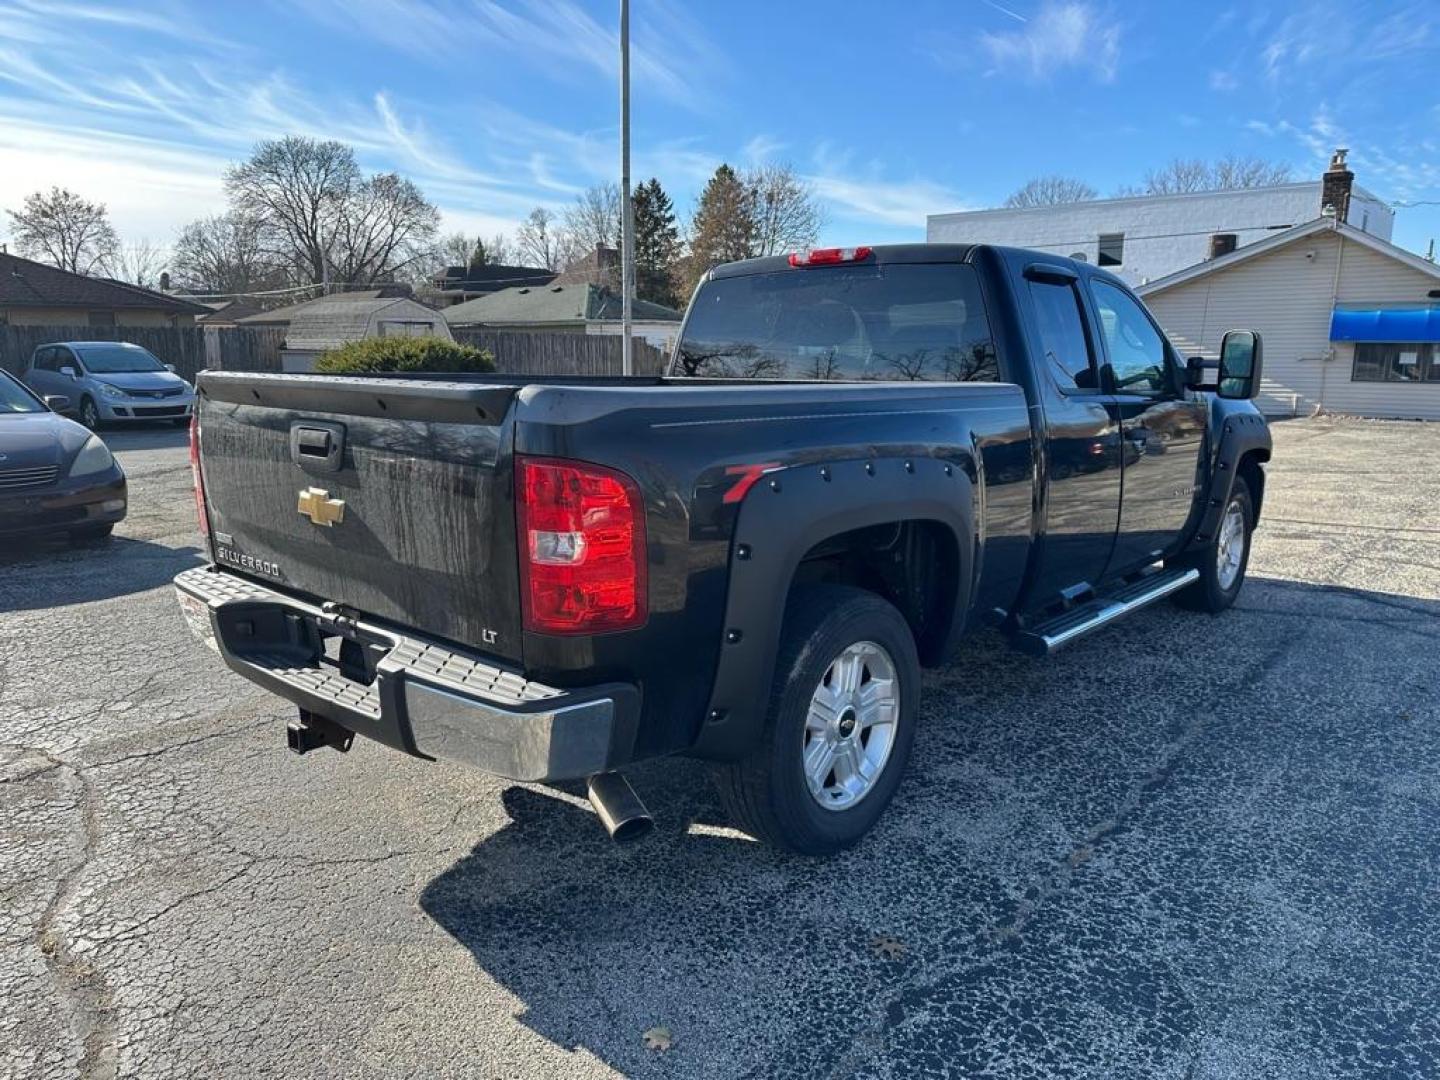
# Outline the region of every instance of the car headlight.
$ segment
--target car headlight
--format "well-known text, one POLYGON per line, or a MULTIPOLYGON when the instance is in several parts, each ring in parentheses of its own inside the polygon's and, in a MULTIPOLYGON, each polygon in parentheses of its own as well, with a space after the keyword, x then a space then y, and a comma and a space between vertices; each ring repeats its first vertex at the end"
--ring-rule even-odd
POLYGON ((71 466, 69 476, 74 477, 104 472, 111 468, 115 460, 104 443, 97 437, 92 435, 84 445, 75 458, 71 466))
POLYGON ((124 398, 128 396, 127 392, 115 386, 101 382, 99 385, 100 391, 103 396, 111 398, 124 398))

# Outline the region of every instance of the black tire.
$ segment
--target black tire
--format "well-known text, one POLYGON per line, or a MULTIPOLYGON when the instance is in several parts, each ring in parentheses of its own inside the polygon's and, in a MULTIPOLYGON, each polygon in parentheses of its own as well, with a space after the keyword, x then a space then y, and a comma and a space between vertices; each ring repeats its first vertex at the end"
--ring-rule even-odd
POLYGON ((114 522, 105 524, 93 526, 73 530, 69 533, 72 544, 83 544, 96 543, 108 539, 113 532, 115 527, 114 522))
POLYGON ((81 399, 78 409, 79 421, 86 427, 92 430, 98 429, 100 422, 98 408, 92 398, 87 395, 81 399))
POLYGON ((918 714, 920 669, 912 632, 899 610, 873 593, 843 586, 811 586, 794 590, 787 605, 764 732, 757 746, 744 759, 715 765, 713 770, 721 801, 738 828, 774 846, 804 855, 829 855, 854 845, 873 827, 894 794, 908 763, 918 714), (812 795, 803 771, 807 716, 813 696, 832 664, 850 645, 869 641, 882 647, 893 664, 898 693, 898 709, 890 752, 864 795, 846 809, 827 809, 812 795))
POLYGON ((1179 605, 1187 609, 1217 614, 1232 606, 1244 582, 1249 559, 1254 522, 1253 504, 1248 486, 1242 477, 1236 476, 1225 510, 1221 515, 1214 534, 1205 544, 1192 564, 1200 571, 1200 579, 1177 594, 1175 598, 1179 605), (1219 566, 1219 549, 1224 533, 1225 518, 1237 504, 1243 519, 1243 548, 1237 572, 1228 587, 1222 584, 1219 566))

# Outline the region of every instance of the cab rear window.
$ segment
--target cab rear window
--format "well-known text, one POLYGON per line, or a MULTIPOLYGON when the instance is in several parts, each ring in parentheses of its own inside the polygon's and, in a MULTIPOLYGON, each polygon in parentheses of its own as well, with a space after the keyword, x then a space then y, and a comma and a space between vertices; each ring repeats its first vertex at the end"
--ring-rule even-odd
POLYGON ((710 281, 696 294, 672 368, 672 375, 684 377, 806 380, 997 381, 999 377, 994 348, 974 270, 962 264, 879 264, 793 269, 710 281))

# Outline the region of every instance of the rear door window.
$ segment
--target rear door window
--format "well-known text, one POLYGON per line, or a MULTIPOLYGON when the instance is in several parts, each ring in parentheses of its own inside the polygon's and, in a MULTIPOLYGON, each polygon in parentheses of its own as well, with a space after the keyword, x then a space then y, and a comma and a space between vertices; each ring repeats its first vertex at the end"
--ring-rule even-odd
POLYGON ((673 375, 706 378, 766 378, 800 380, 996 381, 1001 376, 975 273, 968 265, 882 263, 800 268, 714 280, 704 284, 691 308, 672 370, 673 375))
POLYGON ((1079 295, 1074 284, 1030 279, 1028 286, 1035 312, 1035 323, 1046 367, 1057 387, 1066 392, 1098 390, 1099 386, 1096 364, 1081 312, 1079 295))

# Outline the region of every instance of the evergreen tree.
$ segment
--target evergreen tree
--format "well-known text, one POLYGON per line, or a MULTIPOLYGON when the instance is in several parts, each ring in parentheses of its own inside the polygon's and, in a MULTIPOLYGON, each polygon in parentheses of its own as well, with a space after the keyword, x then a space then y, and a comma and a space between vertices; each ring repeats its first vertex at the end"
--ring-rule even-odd
POLYGON ((728 164, 721 164, 702 191, 692 222, 690 256, 686 262, 682 287, 687 297, 704 273, 719 263, 744 259, 751 255, 755 236, 754 191, 728 164))
POLYGON ((489 255, 482 239, 477 238, 468 262, 468 271, 472 273, 489 263, 489 255))
POLYGON ((634 227, 634 249, 636 294, 641 299, 674 307, 680 306, 671 273, 680 251, 680 239, 672 202, 655 177, 635 188, 632 204, 634 227))

